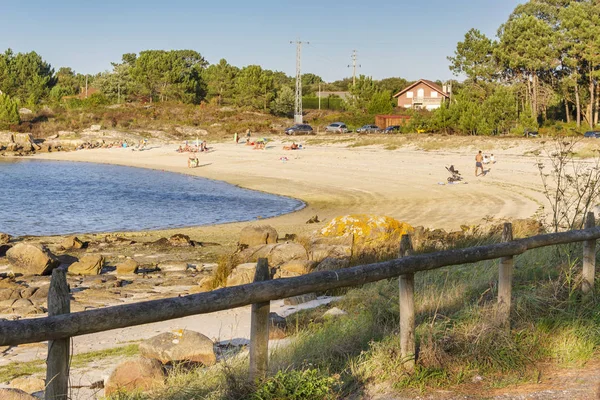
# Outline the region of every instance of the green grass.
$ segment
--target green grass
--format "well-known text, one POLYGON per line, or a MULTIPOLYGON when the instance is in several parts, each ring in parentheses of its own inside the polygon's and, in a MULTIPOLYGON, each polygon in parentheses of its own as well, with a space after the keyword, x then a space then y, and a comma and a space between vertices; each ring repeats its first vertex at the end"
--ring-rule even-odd
MULTIPOLYGON (((126 346, 97 351, 79 354, 72 357, 71 362, 71 367, 76 368, 84 366, 94 361, 121 356, 132 356, 138 353, 138 344, 132 344, 126 346)), ((9 381, 20 376, 27 376, 45 372, 45 360, 34 360, 26 362, 14 362, 0 367, 0 382, 4 382, 9 381)))

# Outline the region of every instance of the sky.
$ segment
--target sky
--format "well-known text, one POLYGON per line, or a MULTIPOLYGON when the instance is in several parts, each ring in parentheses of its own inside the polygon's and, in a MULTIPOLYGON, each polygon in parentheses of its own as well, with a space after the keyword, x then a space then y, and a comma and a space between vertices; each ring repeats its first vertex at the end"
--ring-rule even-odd
POLYGON ((306 0, 295 2, 287 0, 256 0, 252 1, 230 0, 161 0, 60 0, 53 2, 35 0, 19 1, 1 0, 0 5, 0 51, 11 47, 15 52, 36 51, 56 69, 65 65, 83 74, 94 74, 111 69, 111 62, 119 62, 122 54, 151 49, 194 49, 211 63, 216 63, 222 58, 239 67, 254 64, 294 76, 296 67, 296 46, 289 42, 307 42, 302 47, 302 73, 314 73, 329 82, 351 76, 352 52, 357 51, 357 72, 378 79, 395 76, 413 80, 421 79, 442 80, 453 78, 447 57, 453 55, 456 45, 470 28, 475 28, 494 38, 498 28, 521 0, 386 0, 370 1, 306 0))

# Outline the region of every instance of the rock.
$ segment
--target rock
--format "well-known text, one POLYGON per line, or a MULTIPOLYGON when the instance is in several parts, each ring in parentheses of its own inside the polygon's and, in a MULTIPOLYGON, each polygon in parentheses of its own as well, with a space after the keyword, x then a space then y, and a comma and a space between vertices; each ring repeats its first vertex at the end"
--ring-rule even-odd
POLYGON ((37 400, 35 397, 22 390, 18 389, 8 388, 2 388, 0 391, 0 399, 5 400, 37 400))
POLYGON ((99 275, 104 263, 104 257, 100 254, 88 254, 80 258, 79 261, 74 263, 69 266, 68 271, 70 274, 77 275, 99 275))
POLYGON ((22 298, 27 299, 33 296, 38 289, 37 287, 28 287, 22 290, 21 289, 20 295, 22 298))
POLYGON ((13 300, 21 298, 21 291, 17 288, 4 288, 0 289, 0 301, 12 299, 13 300))
POLYGON ((279 268, 278 267, 273 277, 273 279, 287 278, 291 278, 301 276, 301 274, 295 272, 285 271, 287 270, 282 270, 279 268))
POLYGON ((348 259, 341 259, 328 257, 324 259, 319 263, 315 269, 317 271, 336 270, 345 268, 349 267, 350 263, 348 259))
POLYGON ((83 247, 83 243, 80 239, 75 236, 69 236, 64 238, 60 245, 63 249, 67 250, 72 249, 80 249, 83 247))
POLYGON ((158 264, 158 268, 163 272, 177 272, 186 271, 188 268, 188 264, 187 262, 183 262, 167 261, 168 262, 163 262, 158 264))
POLYGON ((278 266, 287 262, 294 260, 308 260, 307 250, 301 245, 297 243, 284 243, 276 246, 271 250, 267 257, 269 261, 269 266, 278 266))
POLYGON ((50 285, 42 285, 44 286, 40 286, 30 298, 31 299, 47 299, 50 285))
POLYGON ((315 264, 313 261, 305 260, 294 260, 286 262, 279 267, 280 270, 300 275, 310 273, 312 270, 315 264))
POLYGON ((186 247, 193 246, 193 244, 189 236, 182 234, 176 234, 172 236, 168 239, 168 240, 171 245, 177 247, 186 247))
POLYGON ((277 327, 281 329, 285 329, 287 325, 286 319, 285 318, 280 316, 276 313, 274 312, 270 312, 269 315, 269 323, 271 327, 277 327))
POLYGON ((0 245, 0 257, 4 257, 8 251, 12 246, 7 244, 2 244, 4 245, 0 245))
POLYGON ((58 267, 59 261, 47 248, 41 245, 37 245, 22 243, 18 243, 6 252, 6 256, 11 265, 13 273, 20 273, 24 275, 49 275, 54 268, 58 267))
POLYGON ((135 260, 131 258, 129 258, 126 260, 116 265, 116 271, 117 275, 129 275, 136 274, 138 270, 139 266, 139 263, 135 260))
POLYGON ((390 217, 364 214, 354 214, 335 218, 319 232, 326 237, 333 237, 351 234, 356 242, 369 245, 375 247, 390 242, 399 242, 402 235, 413 232, 413 227, 407 224, 390 217))
POLYGON ((347 312, 338 308, 339 307, 333 307, 323 314, 323 317, 327 318, 345 316, 343 315, 347 315, 347 312))
POLYGON ((14 137, 12 133, 10 132, 0 132, 0 146, 7 146, 10 144, 14 143, 14 137))
POLYGON ((139 346, 140 355, 158 360, 164 364, 172 362, 194 362, 201 363, 206 366, 210 366, 216 364, 216 357, 212 340, 200 333, 184 329, 160 334, 142 342, 139 346))
POLYGON ((3 233, 0 232, 0 244, 8 244, 10 241, 11 237, 9 234, 3 233))
POLYGON ((317 297, 315 293, 311 293, 307 294, 296 296, 291 297, 284 299, 284 304, 293 306, 308 302, 310 301, 317 300, 317 297))
POLYGON ((262 225, 260 226, 248 226, 242 229, 240 236, 239 244, 244 245, 251 246, 276 243, 278 238, 278 234, 276 230, 272 227, 267 225, 262 225))
POLYGON ((103 126, 95 124, 97 125, 91 125, 89 129, 90 131, 94 131, 96 132, 101 130, 103 126))
POLYGON ((241 285, 253 282, 256 271, 256 263, 245 263, 237 266, 233 269, 231 273, 228 277, 226 283, 226 287, 241 285))
POLYGON ((109 396, 121 392, 142 391, 146 391, 164 384, 165 375, 161 363, 157 360, 140 357, 132 360, 125 361, 118 365, 106 381, 105 386, 105 396, 109 396))
POLYGON ((324 259, 329 257, 338 258, 346 258, 352 256, 352 247, 345 245, 315 244, 311 246, 310 253, 310 259, 316 261, 320 261, 324 259))
POLYGON ((32 114, 33 112, 33 111, 27 108, 26 108, 23 107, 18 110, 19 114, 26 115, 32 114))
POLYGON ((19 389, 27 393, 32 393, 41 391, 45 390, 45 379, 38 378, 31 376, 22 376, 24 377, 19 377, 12 380, 9 385, 10 387, 15 389, 19 389))

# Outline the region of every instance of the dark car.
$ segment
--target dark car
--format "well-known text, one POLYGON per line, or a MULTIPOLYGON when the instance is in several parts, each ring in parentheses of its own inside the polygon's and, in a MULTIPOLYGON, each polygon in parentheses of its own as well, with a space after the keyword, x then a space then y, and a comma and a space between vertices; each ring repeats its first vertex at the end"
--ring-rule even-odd
POLYGON ((288 135, 308 134, 312 134, 313 133, 313 129, 310 125, 306 124, 296 124, 291 127, 286 129, 285 130, 284 132, 288 135))
POLYGON ((584 137, 589 138, 600 138, 600 131, 588 131, 584 133, 584 137))
POLYGON ((524 136, 527 137, 538 137, 538 133, 539 132, 528 129, 525 129, 524 132, 524 136))
POLYGON ((400 130, 400 126, 398 125, 387 126, 383 131, 383 133, 398 133, 400 130))
POLYGON ((355 131, 358 133, 377 133, 381 131, 381 130, 377 125, 373 125, 371 124, 369 125, 365 125, 360 128, 359 128, 355 131))

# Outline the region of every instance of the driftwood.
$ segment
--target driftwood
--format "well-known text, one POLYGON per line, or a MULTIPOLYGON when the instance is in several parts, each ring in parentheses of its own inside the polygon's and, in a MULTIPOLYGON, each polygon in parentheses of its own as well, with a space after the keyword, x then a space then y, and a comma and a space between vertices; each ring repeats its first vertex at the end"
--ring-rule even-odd
POLYGON ((334 271, 317 272, 298 277, 260 282, 180 297, 150 301, 35 319, 0 322, 0 346, 14 345, 60 339, 114 329, 133 326, 229 309, 313 292, 363 284, 391 278, 406 274, 435 269, 446 266, 465 264, 523 254, 526 250, 547 246, 600 239, 600 227, 589 229, 542 235, 508 242, 464 249, 458 249, 414 256, 373 264, 365 265, 334 271))

